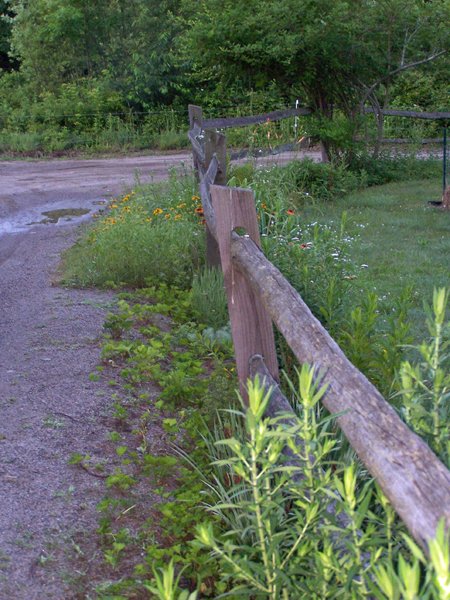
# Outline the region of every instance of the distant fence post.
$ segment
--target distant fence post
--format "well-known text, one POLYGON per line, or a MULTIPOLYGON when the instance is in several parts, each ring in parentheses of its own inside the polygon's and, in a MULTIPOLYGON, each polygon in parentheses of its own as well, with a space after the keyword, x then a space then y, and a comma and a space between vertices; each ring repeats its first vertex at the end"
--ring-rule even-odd
MULTIPOLYGON (((218 168, 216 176, 213 183, 219 185, 226 185, 227 180, 226 173, 226 136, 212 129, 205 130, 205 170, 209 167, 211 160, 215 155, 218 162, 218 168)), ((208 266, 221 268, 220 252, 218 242, 207 226, 206 231, 206 258, 208 266)))
POLYGON ((206 167, 207 169, 215 153, 219 166, 219 168, 214 183, 218 185, 226 185, 227 180, 226 173, 226 136, 212 129, 207 129, 205 132, 205 157, 206 167))
POLYGON ((265 309, 262 300, 254 293, 245 276, 233 265, 231 251, 232 232, 237 228, 244 228, 246 232, 256 244, 260 245, 259 231, 253 191, 244 189, 219 186, 211 186, 211 199, 216 218, 216 231, 228 300, 228 304, 241 394, 246 399, 245 385, 250 375, 249 360, 256 354, 262 355, 273 379, 278 380, 278 368, 272 321, 265 309))
MULTIPOLYGON (((188 109, 190 130, 194 129, 196 124, 201 130, 203 119, 203 112, 201 107, 194 105, 189 104, 188 109)), ((197 180, 200 180, 199 171, 198 158, 194 151, 193 156, 194 168, 197 180)))
POLYGON ((447 188, 447 126, 444 126, 443 131, 443 189, 442 204, 442 208, 449 210, 450 208, 450 186, 447 188))

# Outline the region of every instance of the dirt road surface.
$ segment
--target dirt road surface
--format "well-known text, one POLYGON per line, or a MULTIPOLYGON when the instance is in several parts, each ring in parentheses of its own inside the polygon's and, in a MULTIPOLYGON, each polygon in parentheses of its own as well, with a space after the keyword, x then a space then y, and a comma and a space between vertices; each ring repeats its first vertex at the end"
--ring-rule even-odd
POLYGON ((0 598, 19 600, 63 599, 77 597, 75 573, 71 571, 69 556, 82 535, 95 530, 97 517, 95 506, 102 496, 102 481, 78 468, 67 465, 71 454, 75 452, 101 458, 107 453, 108 418, 111 392, 89 378, 99 361, 99 342, 106 313, 115 299, 110 292, 64 289, 52 285, 52 278, 62 251, 76 240, 78 223, 98 209, 98 203, 130 188, 138 178, 142 181, 157 181, 167 177, 168 169, 191 159, 186 153, 162 156, 118 159, 33 162, 1 162, 0 167, 0 499, 0 598), (86 215, 61 219, 58 223, 48 223, 43 212, 63 209, 85 209, 86 215))
MULTIPOLYGON (((70 554, 77 551, 79 538, 96 529, 97 516, 95 506, 102 496, 102 482, 81 469, 67 464, 72 453, 88 454, 101 460, 107 455, 111 391, 107 386, 89 379, 98 364, 103 321, 114 300, 112 292, 64 289, 51 285, 62 251, 75 242, 78 224, 99 209, 98 204, 132 187, 137 182, 158 181, 167 177, 170 168, 191 169, 191 157, 186 152, 167 155, 90 160, 18 161, 0 162, 0 500, 0 599, 29 600, 86 598, 76 585, 77 573, 73 572, 70 554), (57 210, 73 212, 52 224, 44 213, 57 210)), ((289 154, 275 157, 276 162, 285 162, 293 157, 289 154)))
POLYGON ((31 223, 35 223, 44 219, 43 212, 65 208, 83 208, 95 211, 95 202, 110 198, 133 186, 138 180, 143 182, 158 181, 165 178, 170 168, 191 168, 191 157, 186 152, 166 155, 88 160, 60 160, 27 162, 21 161, 0 162, 0 233, 16 233, 28 230, 31 223))

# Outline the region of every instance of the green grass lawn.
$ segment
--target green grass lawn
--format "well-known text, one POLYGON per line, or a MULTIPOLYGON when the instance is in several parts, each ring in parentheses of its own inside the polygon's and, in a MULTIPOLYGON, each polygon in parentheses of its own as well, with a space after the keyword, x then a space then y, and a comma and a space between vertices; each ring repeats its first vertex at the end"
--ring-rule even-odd
POLYGON ((358 265, 368 265, 361 270, 360 285, 355 287, 362 290, 373 289, 382 297, 387 294, 395 298, 407 285, 414 289, 414 304, 411 315, 416 334, 424 333, 423 301, 431 302, 433 287, 450 287, 450 212, 437 209, 428 204, 428 200, 440 200, 441 188, 438 181, 419 180, 384 185, 367 189, 333 201, 304 207, 304 213, 307 220, 318 219, 322 222, 339 222, 345 210, 347 214, 347 232, 357 238, 352 249, 353 258, 358 265))

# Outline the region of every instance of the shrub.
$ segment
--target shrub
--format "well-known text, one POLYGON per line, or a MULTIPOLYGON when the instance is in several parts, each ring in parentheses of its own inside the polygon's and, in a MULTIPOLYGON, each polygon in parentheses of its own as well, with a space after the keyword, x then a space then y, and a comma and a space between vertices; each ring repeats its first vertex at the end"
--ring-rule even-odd
POLYGON ((439 161, 433 158, 425 159, 420 159, 413 156, 396 156, 384 155, 376 159, 365 153, 361 153, 353 156, 349 165, 349 170, 365 181, 368 186, 379 185, 396 181, 406 181, 412 179, 431 179, 439 176, 441 166, 439 161))
POLYGON ((304 195, 306 199, 316 199, 329 200, 338 195, 344 195, 365 185, 365 180, 359 173, 349 170, 344 162, 317 163, 307 159, 300 161, 295 161, 283 168, 284 176, 290 184, 292 188, 304 195))
MULTIPOLYGON (((271 208, 275 206, 285 209, 301 208, 304 204, 322 200, 329 200, 335 197, 344 195, 365 185, 365 176, 351 171, 341 162, 337 164, 329 163, 316 163, 308 159, 300 161, 294 161, 283 167, 272 166, 267 168, 255 169, 252 164, 241 165, 231 168, 228 186, 237 185, 241 187, 251 187, 255 192, 258 201, 271 208)), ((280 212, 280 217, 286 213, 280 212)))

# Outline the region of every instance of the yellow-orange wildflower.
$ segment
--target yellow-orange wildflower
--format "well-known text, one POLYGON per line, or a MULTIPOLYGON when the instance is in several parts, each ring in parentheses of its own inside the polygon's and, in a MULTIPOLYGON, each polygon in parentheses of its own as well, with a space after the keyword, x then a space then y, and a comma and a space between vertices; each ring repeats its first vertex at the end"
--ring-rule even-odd
POLYGON ((154 215, 156 216, 163 213, 163 209, 162 209, 158 207, 159 208, 154 209, 153 214, 154 215))

